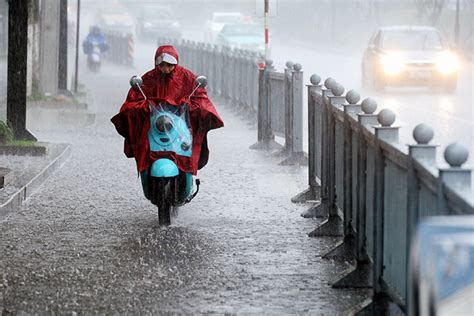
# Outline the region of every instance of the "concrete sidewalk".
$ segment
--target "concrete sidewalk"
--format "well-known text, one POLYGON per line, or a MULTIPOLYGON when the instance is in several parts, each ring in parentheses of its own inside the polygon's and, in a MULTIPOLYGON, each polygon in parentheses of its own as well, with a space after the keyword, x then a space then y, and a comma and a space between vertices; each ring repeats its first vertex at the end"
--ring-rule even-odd
MULTIPOLYGON (((52 134, 51 141, 71 143, 74 149, 63 167, 58 170, 18 209, 0 221, 0 233, 3 245, 0 249, 0 311, 13 313, 100 314, 161 314, 172 313, 195 314, 279 314, 338 315, 368 297, 368 290, 332 289, 329 283, 337 274, 348 267, 348 263, 324 260, 320 256, 337 242, 336 238, 310 238, 306 235, 318 225, 319 220, 302 218, 299 214, 309 206, 292 204, 290 198, 307 187, 307 168, 279 166, 281 159, 268 153, 248 149, 256 140, 256 131, 227 107, 218 106, 221 102, 214 100, 226 124, 224 128, 209 133, 210 162, 199 174, 202 190, 191 203, 181 208, 172 225, 166 228, 157 227, 157 210, 142 195, 133 162, 122 155, 122 140, 107 121, 112 116, 107 112, 102 113, 98 124, 69 134, 52 134)), ((102 101, 104 111, 107 94, 102 101)))
MULTIPOLYGON (((0 154, 0 167, 9 169, 9 181, 0 191, 0 219, 17 208, 59 167, 64 163, 71 153, 71 145, 66 143, 58 143, 40 142, 36 145, 45 148, 46 154, 33 154, 32 148, 25 150, 25 154, 6 155, 0 154)), ((94 124, 96 113, 95 105, 91 93, 82 92, 75 100, 60 96, 52 99, 39 101, 29 101, 27 105, 27 129, 35 134, 40 133, 44 130, 60 132, 71 130, 94 124)), ((18 149, 11 152, 20 152, 18 149)))
POLYGON ((55 170, 63 164, 70 155, 71 145, 67 144, 41 143, 46 149, 46 154, 38 156, 12 155, 0 155, 0 166, 9 170, 9 176, 11 179, 4 187, 0 189, 0 220, 9 213, 20 207, 24 200, 30 196, 55 170))

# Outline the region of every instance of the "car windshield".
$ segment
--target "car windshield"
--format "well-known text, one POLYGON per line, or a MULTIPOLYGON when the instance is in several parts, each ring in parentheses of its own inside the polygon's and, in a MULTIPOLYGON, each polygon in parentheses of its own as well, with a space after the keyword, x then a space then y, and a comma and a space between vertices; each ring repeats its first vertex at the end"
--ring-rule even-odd
POLYGON ((128 14, 124 8, 120 7, 111 7, 104 9, 102 12, 103 15, 128 15, 128 14))
POLYGON ((246 24, 240 24, 236 25, 228 25, 223 28, 222 33, 223 35, 228 36, 263 36, 263 28, 258 25, 246 24))
POLYGON ((437 31, 431 31, 421 30, 419 31, 408 30, 404 31, 385 31, 383 38, 382 48, 389 50, 442 50, 443 48, 442 41, 437 31))
POLYGON ((147 9, 144 13, 144 18, 147 19, 175 19, 175 14, 168 8, 154 8, 150 9, 147 9))
POLYGON ((240 22, 241 20, 241 15, 237 15, 219 15, 214 17, 214 22, 221 23, 233 23, 240 22))

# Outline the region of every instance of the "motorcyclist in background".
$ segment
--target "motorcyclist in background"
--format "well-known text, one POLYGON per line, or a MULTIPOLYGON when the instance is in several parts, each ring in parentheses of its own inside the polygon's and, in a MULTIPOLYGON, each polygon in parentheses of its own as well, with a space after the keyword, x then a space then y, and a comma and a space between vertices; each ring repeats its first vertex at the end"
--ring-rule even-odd
POLYGON ((82 44, 84 53, 87 55, 91 54, 93 49, 94 44, 98 45, 102 53, 108 50, 109 49, 109 45, 107 43, 105 38, 101 32, 100 28, 94 25, 89 28, 89 33, 86 38, 83 42, 82 44))

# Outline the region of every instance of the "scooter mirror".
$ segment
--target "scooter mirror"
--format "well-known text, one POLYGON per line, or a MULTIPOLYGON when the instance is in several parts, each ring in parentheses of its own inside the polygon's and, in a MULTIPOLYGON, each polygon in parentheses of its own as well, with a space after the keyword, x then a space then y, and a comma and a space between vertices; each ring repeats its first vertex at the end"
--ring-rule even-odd
POLYGON ((208 82, 207 78, 204 76, 198 76, 196 79, 196 83, 198 86, 199 87, 206 87, 208 82))
POLYGON ((142 85, 143 81, 141 77, 135 75, 131 77, 130 81, 130 85, 133 87, 137 86, 140 87, 142 85))

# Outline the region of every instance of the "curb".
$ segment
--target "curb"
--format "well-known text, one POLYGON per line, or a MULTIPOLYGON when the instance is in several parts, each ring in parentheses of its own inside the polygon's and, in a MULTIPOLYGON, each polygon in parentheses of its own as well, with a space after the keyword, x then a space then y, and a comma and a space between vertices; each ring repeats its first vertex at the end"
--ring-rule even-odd
POLYGON ((33 192, 37 190, 42 183, 56 170, 66 161, 69 157, 71 153, 71 145, 67 144, 66 148, 38 174, 9 198, 6 202, 0 205, 0 219, 5 218, 8 213, 12 212, 20 206, 33 192))

